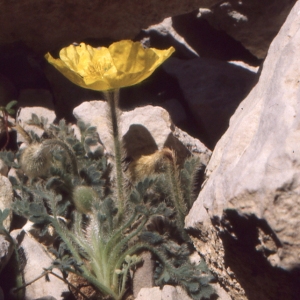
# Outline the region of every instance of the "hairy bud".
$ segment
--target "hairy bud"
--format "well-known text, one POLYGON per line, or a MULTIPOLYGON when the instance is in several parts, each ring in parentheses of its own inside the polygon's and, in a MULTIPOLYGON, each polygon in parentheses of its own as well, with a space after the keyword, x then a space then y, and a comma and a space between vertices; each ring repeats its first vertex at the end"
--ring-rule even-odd
POLYGON ((155 173, 158 173, 165 170, 164 169, 167 163, 173 161, 175 157, 175 155, 173 151, 167 148, 164 148, 164 149, 156 151, 155 153, 148 155, 143 155, 138 158, 132 162, 129 166, 129 171, 131 175, 131 177, 133 181, 140 180, 146 177, 155 173))
POLYGON ((23 150, 23 151, 20 158, 20 162, 21 168, 26 175, 31 178, 34 178, 45 175, 47 174, 51 165, 51 161, 52 159, 50 153, 43 148, 42 144, 32 144, 23 150))
POLYGON ((74 204, 77 210, 81 213, 87 214, 91 212, 92 210, 92 205, 93 201, 97 198, 97 194, 96 193, 91 187, 87 186, 78 186, 74 189, 73 194, 73 198, 74 204))

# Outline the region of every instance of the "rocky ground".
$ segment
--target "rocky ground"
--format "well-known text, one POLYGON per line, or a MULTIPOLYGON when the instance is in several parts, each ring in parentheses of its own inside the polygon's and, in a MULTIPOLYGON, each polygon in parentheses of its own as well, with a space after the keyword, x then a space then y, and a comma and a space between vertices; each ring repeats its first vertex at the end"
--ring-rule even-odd
MULTIPOLYGON (((146 45, 163 49, 173 45, 177 51, 150 78, 136 86, 125 88, 121 91, 120 104, 123 114, 122 126, 123 135, 142 142, 135 150, 141 151, 148 147, 163 148, 167 143, 184 151, 188 149, 200 156, 206 169, 201 192, 186 220, 186 227, 199 254, 203 257, 217 279, 218 299, 251 300, 298 299, 300 292, 300 238, 298 229, 300 221, 299 185, 300 138, 299 134, 300 66, 299 52, 300 46, 300 4, 296 0, 256 1, 251 0, 237 1, 192 0, 184 1, 132 0, 120 1, 38 1, 26 0, 16 3, 0 0, 0 9, 3 13, 0 18, 0 101, 2 107, 12 100, 18 100, 17 120, 25 123, 33 112, 52 121, 64 118, 71 123, 80 118, 95 122, 99 134, 104 143, 106 130, 101 121, 101 103, 93 100, 103 100, 103 94, 74 86, 43 59, 44 54, 49 51, 55 56, 61 47, 84 41, 94 46, 106 45, 121 39, 140 40, 146 45), (142 126, 128 133, 130 125, 137 123, 142 126), (149 139, 144 138, 143 126, 149 130, 149 139)), ((64 299, 61 293, 69 291, 60 280, 55 287, 48 285, 56 282, 54 276, 50 283, 33 285, 28 289, 26 299, 36 299, 47 296, 51 299, 64 299)), ((136 299, 185 299, 178 287, 165 286, 163 290, 148 287, 136 293, 136 299)), ((41 259, 45 254, 29 228, 15 230, 12 235, 21 239, 28 252, 40 253, 41 259)), ((2 168, 0 208, 8 207, 12 192, 6 178, 8 169, 2 168)), ((0 271, 7 262, 12 246, 0 235, 0 271)), ((8 149, 16 150, 16 134, 12 130, 8 149)), ((27 265, 30 272, 40 263, 30 259, 27 265)), ((5 132, 1 138, 1 145, 5 144, 7 138, 5 132)))

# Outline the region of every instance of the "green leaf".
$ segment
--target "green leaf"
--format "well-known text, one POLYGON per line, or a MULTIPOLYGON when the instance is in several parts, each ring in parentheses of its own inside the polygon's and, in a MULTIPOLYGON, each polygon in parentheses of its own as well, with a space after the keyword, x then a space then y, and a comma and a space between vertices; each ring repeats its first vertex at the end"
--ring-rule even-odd
POLYGON ((92 135, 97 132, 97 128, 95 126, 91 126, 86 129, 86 134, 91 135, 92 135))
POLYGON ((11 101, 7 104, 5 108, 7 112, 9 110, 14 106, 17 105, 18 101, 14 100, 12 101, 11 101))
POLYGON ((146 206, 140 205, 139 205, 135 207, 135 210, 139 213, 143 214, 147 216, 149 215, 149 211, 146 206))
POLYGON ((141 241, 147 242, 151 244, 157 244, 163 242, 164 239, 163 238, 161 235, 155 232, 152 232, 146 231, 142 233, 141 233, 139 237, 141 241))
POLYGON ((30 122, 32 122, 34 124, 40 124, 41 123, 39 117, 34 113, 32 113, 30 122))
POLYGON ((92 137, 86 137, 85 140, 85 144, 88 146, 93 146, 97 145, 98 141, 96 140, 92 137))
POLYGON ((142 198, 139 192, 135 190, 134 189, 131 193, 129 198, 130 202, 134 203, 132 204, 137 204, 141 203, 142 198))
POLYGON ((192 293, 198 292, 199 291, 201 287, 199 282, 193 281, 192 282, 188 282, 187 285, 188 290, 192 293))
POLYGON ((9 216, 10 211, 11 210, 7 208, 2 211, 0 208, 0 224, 4 222, 3 221, 9 216))
POLYGON ((213 285, 209 285, 205 286, 202 286, 198 294, 194 295, 195 294, 191 294, 191 295, 194 300, 203 299, 211 299, 213 295, 216 295, 216 291, 215 290, 212 286, 213 285))
POLYGON ((81 133, 82 135, 85 131, 87 127, 87 126, 83 121, 79 120, 77 123, 78 128, 79 127, 81 133))
POLYGON ((15 110, 13 109, 6 109, 7 113, 10 115, 14 115, 15 114, 15 110))

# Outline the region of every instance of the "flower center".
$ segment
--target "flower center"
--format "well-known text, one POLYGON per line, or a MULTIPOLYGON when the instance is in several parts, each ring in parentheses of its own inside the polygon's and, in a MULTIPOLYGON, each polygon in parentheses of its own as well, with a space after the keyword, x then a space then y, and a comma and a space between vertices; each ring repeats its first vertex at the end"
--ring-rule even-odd
POLYGON ((100 61, 95 62, 89 66, 89 71, 92 76, 99 76, 99 74, 102 78, 106 72, 110 70, 113 66, 112 62, 104 58, 100 61))

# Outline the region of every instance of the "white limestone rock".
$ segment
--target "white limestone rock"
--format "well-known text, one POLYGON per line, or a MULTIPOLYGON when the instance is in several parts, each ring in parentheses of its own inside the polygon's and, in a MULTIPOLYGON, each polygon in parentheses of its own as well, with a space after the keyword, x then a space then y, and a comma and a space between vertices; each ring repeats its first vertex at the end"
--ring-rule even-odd
MULTIPOLYGON (((35 125, 31 125, 27 123, 32 119, 32 114, 34 114, 38 116, 41 121, 41 118, 47 119, 47 125, 45 126, 49 126, 49 124, 53 123, 56 118, 55 112, 54 111, 44 107, 34 106, 36 107, 27 107, 21 108, 19 109, 19 113, 16 119, 16 122, 20 124, 24 129, 26 131, 32 131, 40 137, 41 137, 44 132, 44 130, 40 127, 35 125)), ((17 138, 18 142, 26 142, 26 139, 20 134, 19 133, 17 138)))
MULTIPOLYGON (((3 212, 4 209, 10 209, 13 201, 13 191, 12 186, 8 178, 2 175, 0 175, 0 208, 3 212)), ((12 216, 12 212, 10 212, 9 216, 5 219, 4 224, 5 229, 8 231, 9 231, 11 223, 12 216)))
MULTIPOLYGON (((13 246, 7 239, 5 235, 1 234, 0 235, 0 274, 8 262, 13 252, 13 246)), ((1 291, 0 293, 0 300, 1 298, 1 291)))
POLYGON ((234 299, 246 299, 243 289, 247 290, 247 295, 255 299, 278 299, 289 297, 294 298, 299 292, 299 281, 290 271, 300 266, 300 149, 300 80, 300 3, 297 2, 279 33, 271 45, 258 83, 244 101, 240 104, 230 122, 229 128, 218 143, 207 168, 206 174, 208 178, 198 198, 186 219, 186 227, 201 230, 201 236, 193 237, 194 243, 200 253, 203 254, 209 266, 228 289, 234 299), (226 268, 224 259, 226 254, 226 268))
MULTIPOLYGON (((44 247, 35 240, 28 235, 22 230, 15 230, 10 234, 14 237, 20 242, 19 247, 21 247, 24 251, 26 259, 26 262, 24 270, 24 281, 29 282, 35 279, 39 276, 44 272, 44 268, 48 268, 51 264, 52 259, 47 252, 44 247)), ((58 300, 62 300, 65 299, 65 296, 70 293, 68 287, 64 282, 53 275, 49 274, 50 281, 46 281, 44 277, 34 282, 26 287, 25 300, 30 300, 49 296, 53 297, 58 300)), ((62 277, 62 274, 56 269, 54 269, 53 272, 62 277)))
POLYGON ((142 288, 135 299, 136 300, 191 300, 191 299, 183 289, 179 286, 174 287, 174 286, 169 285, 165 285, 162 290, 158 287, 148 288, 142 288))

